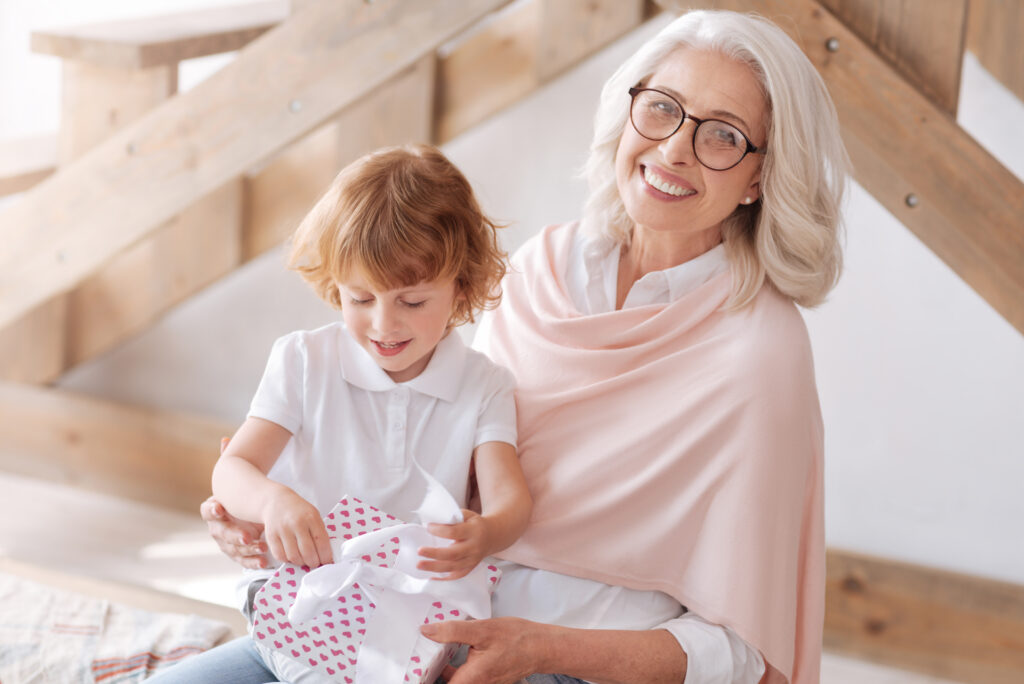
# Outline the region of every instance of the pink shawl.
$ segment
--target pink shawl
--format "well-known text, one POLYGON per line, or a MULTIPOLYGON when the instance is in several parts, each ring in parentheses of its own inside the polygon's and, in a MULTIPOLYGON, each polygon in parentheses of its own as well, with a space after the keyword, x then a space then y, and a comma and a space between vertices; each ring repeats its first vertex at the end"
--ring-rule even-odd
POLYGON ((536 502, 531 523, 523 537, 500 556, 526 565, 631 588, 665 592, 702 617, 731 628, 763 654, 769 665, 765 681, 818 682, 824 608, 824 553, 822 479, 823 434, 809 341, 803 321, 793 303, 766 285, 750 307, 730 314, 720 310, 730 291, 730 274, 721 274, 676 302, 586 316, 576 310, 563 283, 576 224, 547 228, 518 251, 504 285, 504 299, 480 342, 491 359, 510 368, 516 376, 520 459, 536 502))

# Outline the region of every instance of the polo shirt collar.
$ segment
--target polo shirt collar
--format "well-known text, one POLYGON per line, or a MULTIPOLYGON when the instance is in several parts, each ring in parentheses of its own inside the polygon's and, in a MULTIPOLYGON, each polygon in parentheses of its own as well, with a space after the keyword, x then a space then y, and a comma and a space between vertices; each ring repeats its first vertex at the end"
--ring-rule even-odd
POLYGON ((418 392, 450 402, 455 400, 461 385, 467 352, 465 345, 457 331, 453 330, 439 342, 427 366, 421 374, 406 383, 396 383, 351 336, 343 324, 340 328, 340 360, 342 376, 348 383, 368 391, 389 391, 403 385, 418 392))

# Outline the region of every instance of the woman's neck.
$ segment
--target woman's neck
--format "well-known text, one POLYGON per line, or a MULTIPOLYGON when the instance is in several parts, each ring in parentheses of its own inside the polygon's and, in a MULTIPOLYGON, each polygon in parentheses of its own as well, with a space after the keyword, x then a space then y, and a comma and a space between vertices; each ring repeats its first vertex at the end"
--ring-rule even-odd
POLYGON ((720 231, 711 231, 682 239, 678 234, 647 231, 638 226, 634 229, 632 240, 628 246, 624 245, 620 252, 616 293, 616 310, 620 310, 633 285, 646 274, 674 267, 702 255, 721 243, 722 239, 720 231))

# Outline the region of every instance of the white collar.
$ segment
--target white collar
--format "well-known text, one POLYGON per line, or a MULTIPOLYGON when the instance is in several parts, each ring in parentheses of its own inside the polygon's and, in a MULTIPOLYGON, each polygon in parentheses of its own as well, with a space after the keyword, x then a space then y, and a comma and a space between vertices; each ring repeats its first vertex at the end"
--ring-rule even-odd
MULTIPOLYGON (((710 250, 690 260, 675 266, 646 274, 632 286, 622 308, 630 308, 648 304, 672 302, 692 292, 721 272, 728 270, 729 265, 724 244, 720 244, 710 250)), ((579 234, 585 241, 582 247, 582 261, 586 274, 587 290, 586 295, 592 312, 614 310, 620 254, 619 245, 606 239, 579 234), (600 306, 595 306, 594 298, 600 296, 603 301, 600 306)))
POLYGON ((396 383, 350 335, 344 325, 341 325, 340 356, 341 374, 347 382, 368 391, 389 391, 401 386, 450 402, 455 401, 460 388, 467 355, 467 350, 459 334, 452 330, 439 342, 427 366, 418 376, 404 383, 396 383))

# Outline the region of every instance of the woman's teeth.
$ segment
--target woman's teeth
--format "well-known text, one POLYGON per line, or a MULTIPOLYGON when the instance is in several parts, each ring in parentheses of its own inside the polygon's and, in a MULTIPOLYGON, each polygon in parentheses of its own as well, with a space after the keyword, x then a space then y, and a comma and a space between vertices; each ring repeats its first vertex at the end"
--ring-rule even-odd
POLYGON ((377 341, 377 344, 382 347, 387 349, 391 349, 396 348, 404 344, 404 342, 386 343, 377 341))
POLYGON ((644 178, 647 183, 664 193, 675 196, 686 196, 695 194, 695 190, 686 189, 667 182, 656 175, 649 167, 644 167, 644 178))

